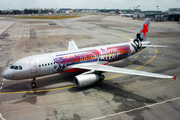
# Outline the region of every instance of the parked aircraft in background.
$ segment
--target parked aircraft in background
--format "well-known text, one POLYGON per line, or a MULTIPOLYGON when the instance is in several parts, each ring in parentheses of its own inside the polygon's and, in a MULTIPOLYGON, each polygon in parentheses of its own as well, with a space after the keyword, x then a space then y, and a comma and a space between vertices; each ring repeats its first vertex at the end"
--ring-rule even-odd
POLYGON ((147 18, 138 31, 134 38, 130 42, 124 43, 114 44, 94 47, 78 49, 78 48, 74 41, 69 41, 68 51, 57 52, 26 57, 21 59, 17 61, 8 69, 3 73, 3 77, 7 79, 18 80, 30 78, 34 78, 31 84, 32 88, 36 88, 35 79, 39 77, 56 73, 69 72, 75 72, 83 70, 88 70, 88 71, 74 77, 74 81, 77 87, 81 87, 85 86, 90 85, 100 80, 104 80, 103 72, 108 72, 123 73, 133 75, 137 75, 150 77, 163 78, 172 78, 176 79, 177 75, 173 76, 165 75, 134 70, 109 66, 107 66, 108 63, 120 60, 128 57, 140 51, 144 48, 149 47, 154 47, 150 42, 146 40, 149 29, 151 19, 147 18))

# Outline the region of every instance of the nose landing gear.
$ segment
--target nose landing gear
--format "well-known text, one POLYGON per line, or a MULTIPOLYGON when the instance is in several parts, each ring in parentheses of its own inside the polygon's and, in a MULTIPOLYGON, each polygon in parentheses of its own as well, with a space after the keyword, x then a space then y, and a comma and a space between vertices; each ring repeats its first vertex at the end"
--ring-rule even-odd
POLYGON ((31 85, 32 88, 36 88, 36 83, 35 82, 36 78, 33 78, 31 85))

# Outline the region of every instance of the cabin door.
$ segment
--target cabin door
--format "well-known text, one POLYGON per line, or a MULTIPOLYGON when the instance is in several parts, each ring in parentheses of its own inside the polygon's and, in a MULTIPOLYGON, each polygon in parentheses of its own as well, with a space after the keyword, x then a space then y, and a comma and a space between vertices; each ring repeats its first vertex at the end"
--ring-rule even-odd
POLYGON ((30 61, 31 74, 32 73, 36 73, 37 71, 36 63, 33 59, 33 61, 30 61))

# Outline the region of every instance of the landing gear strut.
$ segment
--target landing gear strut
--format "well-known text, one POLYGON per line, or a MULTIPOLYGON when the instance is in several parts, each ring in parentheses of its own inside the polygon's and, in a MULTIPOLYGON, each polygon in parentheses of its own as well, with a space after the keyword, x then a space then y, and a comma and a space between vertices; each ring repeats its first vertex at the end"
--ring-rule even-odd
POLYGON ((36 83, 35 82, 36 78, 33 78, 33 80, 31 84, 31 87, 34 88, 36 87, 36 83))

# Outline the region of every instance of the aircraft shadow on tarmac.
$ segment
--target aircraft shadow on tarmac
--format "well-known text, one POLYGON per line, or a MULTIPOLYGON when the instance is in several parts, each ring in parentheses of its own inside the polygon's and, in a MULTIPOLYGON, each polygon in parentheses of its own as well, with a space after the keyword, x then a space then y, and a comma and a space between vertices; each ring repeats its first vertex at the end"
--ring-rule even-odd
MULTIPOLYGON (((121 112, 119 111, 129 110, 133 108, 145 106, 145 103, 151 104, 156 103, 156 101, 142 96, 137 94, 133 93, 133 91, 129 91, 123 90, 122 86, 121 85, 117 83, 113 83, 112 81, 108 80, 109 81, 98 82, 92 85, 80 88, 74 87, 68 89, 68 91, 72 93, 81 92, 86 96, 91 96, 91 94, 95 94, 92 91, 93 88, 97 94, 102 94, 97 92, 102 92, 109 93, 115 96, 114 97, 112 100, 115 102, 119 102, 123 103, 119 106, 119 108, 114 111, 117 112, 121 112), (127 100, 130 99, 131 99, 131 101, 127 100)), ((50 91, 44 91, 40 92, 28 92, 22 95, 22 97, 25 99, 19 100, 17 101, 12 104, 17 104, 23 102, 27 102, 31 104, 35 104, 37 100, 37 96, 41 96, 45 95, 50 91)), ((69 78, 71 78, 70 76, 69 78)))
MULTIPOLYGON (((96 95, 98 96, 103 92, 112 94, 114 96, 112 100, 117 103, 122 103, 113 111, 117 113, 120 112, 130 110, 132 109, 142 107, 147 105, 145 104, 151 104, 156 103, 156 101, 149 98, 144 97, 140 95, 133 93, 133 91, 129 91, 123 90, 122 86, 116 83, 111 82, 113 81, 108 80, 108 81, 99 82, 92 85, 81 88, 76 88, 76 87, 68 89, 70 93, 71 92, 73 93, 80 92, 84 92, 82 93, 86 96, 96 95)), ((103 104, 109 104, 110 101, 106 100, 105 101, 103 104)), ((146 108, 142 110, 144 111, 145 110, 149 108, 146 108)), ((141 112, 143 112, 142 111, 138 111, 141 112)), ((103 98, 103 95, 102 96, 103 98)))
POLYGON ((113 83, 113 82, 109 80, 107 81, 99 82, 92 85, 80 88, 74 87, 67 90, 70 90, 68 91, 73 93, 82 91, 83 92, 85 96, 91 96, 91 90, 89 89, 95 89, 97 91, 101 91, 107 93, 113 94, 115 97, 114 96, 114 101, 117 102, 123 101, 123 99, 128 99, 126 98, 132 99, 138 102, 145 103, 155 103, 157 102, 153 100, 139 95, 134 93, 132 92, 134 91, 129 91, 123 90, 122 86, 117 83, 113 83))

